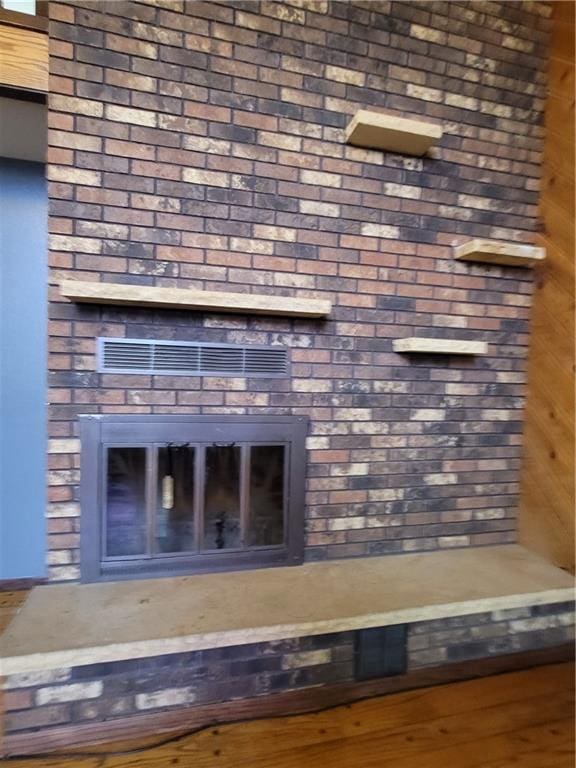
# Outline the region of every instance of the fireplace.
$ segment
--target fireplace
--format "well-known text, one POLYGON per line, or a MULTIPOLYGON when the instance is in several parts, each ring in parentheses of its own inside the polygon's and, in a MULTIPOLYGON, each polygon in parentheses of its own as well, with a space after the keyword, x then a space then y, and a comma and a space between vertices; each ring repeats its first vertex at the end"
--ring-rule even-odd
POLYGON ((304 500, 306 417, 282 416, 115 416, 81 416, 82 470, 81 503, 81 577, 86 582, 302 563, 304 536, 303 510, 304 500))

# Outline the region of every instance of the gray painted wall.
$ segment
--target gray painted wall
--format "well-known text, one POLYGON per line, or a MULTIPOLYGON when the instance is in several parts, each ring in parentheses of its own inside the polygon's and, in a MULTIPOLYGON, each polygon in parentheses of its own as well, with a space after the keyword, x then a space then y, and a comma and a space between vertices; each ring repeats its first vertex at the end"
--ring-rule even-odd
POLYGON ((45 570, 45 485, 46 419, 45 408, 46 392, 47 198, 43 164, 0 158, 0 579, 42 577, 45 570))

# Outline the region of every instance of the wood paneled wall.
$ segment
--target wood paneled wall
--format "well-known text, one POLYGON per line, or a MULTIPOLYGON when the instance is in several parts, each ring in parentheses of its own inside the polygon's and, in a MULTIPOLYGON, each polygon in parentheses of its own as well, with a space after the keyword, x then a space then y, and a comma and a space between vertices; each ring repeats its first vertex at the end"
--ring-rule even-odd
POLYGON ((547 248, 547 260, 538 272, 533 311, 520 509, 520 539, 523 544, 538 551, 556 564, 574 571, 574 417, 574 319, 574 50, 575 4, 571 1, 554 2, 553 30, 549 77, 549 93, 546 111, 546 137, 540 207, 544 228, 538 244, 547 248))

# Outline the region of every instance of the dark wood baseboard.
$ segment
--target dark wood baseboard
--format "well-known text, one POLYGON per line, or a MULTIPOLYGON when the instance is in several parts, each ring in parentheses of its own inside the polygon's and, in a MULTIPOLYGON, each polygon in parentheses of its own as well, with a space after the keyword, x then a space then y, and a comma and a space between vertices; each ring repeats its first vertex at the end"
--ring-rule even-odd
MULTIPOLYGON (((140 737, 144 748, 191 732, 221 724, 256 719, 299 714, 325 709, 368 698, 409 690, 461 681, 574 660, 574 647, 571 643, 552 648, 493 657, 420 670, 401 676, 358 683, 353 682, 324 687, 298 690, 249 699, 186 708, 182 710, 139 715, 101 722, 71 725, 6 736, 1 753, 3 757, 19 755, 38 755, 76 749, 80 746, 106 744, 106 751, 121 751, 121 742, 140 737)), ((93 752, 102 754, 104 750, 96 747, 93 752)))
POLYGON ((23 578, 19 579, 12 579, 0 580, 0 592, 15 592, 29 590, 36 586, 43 584, 47 582, 47 578, 23 578))

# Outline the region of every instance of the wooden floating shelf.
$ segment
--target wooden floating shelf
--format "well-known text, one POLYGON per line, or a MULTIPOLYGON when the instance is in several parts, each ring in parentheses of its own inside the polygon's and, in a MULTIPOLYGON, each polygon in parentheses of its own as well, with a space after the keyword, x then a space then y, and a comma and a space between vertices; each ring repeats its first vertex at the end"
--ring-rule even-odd
POLYGON ((527 245, 490 240, 475 239, 461 245, 454 247, 454 258, 463 261, 470 261, 501 265, 527 267, 532 267, 544 260, 546 256, 545 248, 527 245))
POLYGON ((486 342, 480 341, 456 340, 411 337, 393 340, 393 350, 400 353, 446 354, 451 355, 485 355, 488 351, 488 346, 486 342))
POLYGON ((332 302, 324 300, 302 299, 280 296, 266 296, 253 294, 214 292, 172 288, 77 281, 62 281, 60 294, 74 302, 84 303, 182 309, 231 313, 320 318, 329 315, 332 302))
POLYGON ((349 124, 346 130, 346 142, 356 146, 412 155, 424 155, 441 137, 443 133, 442 129, 439 125, 418 120, 398 117, 365 110, 359 110, 349 124))
MULTIPOLYGON (((45 94, 48 90, 48 38, 47 29, 27 29, 19 26, 17 22, 4 23, 4 18, 0 23, 0 86, 15 89, 45 94)), ((26 18, 29 14, 11 13, 4 12, 11 19, 26 18)))

